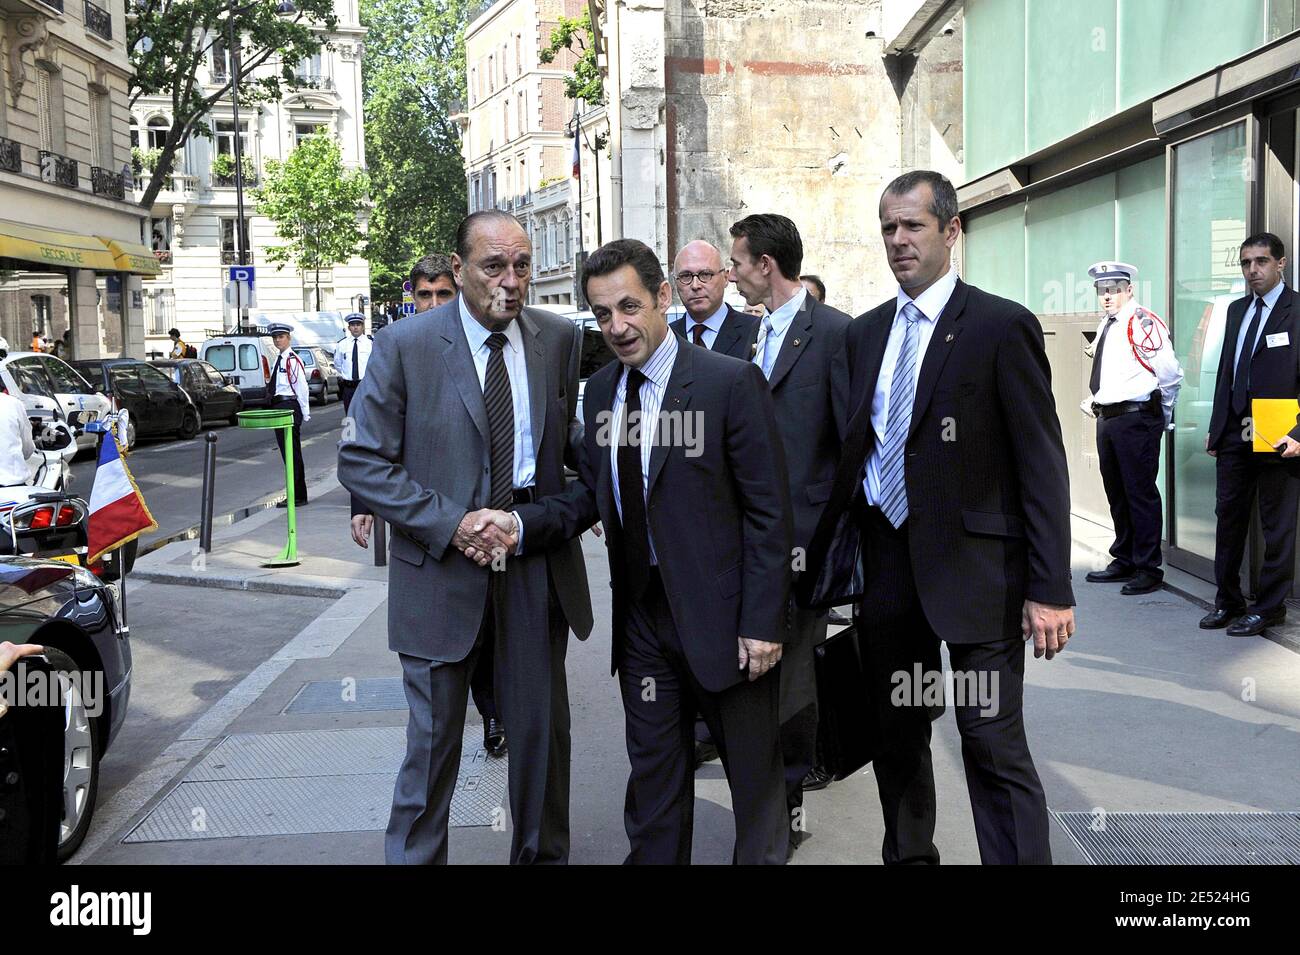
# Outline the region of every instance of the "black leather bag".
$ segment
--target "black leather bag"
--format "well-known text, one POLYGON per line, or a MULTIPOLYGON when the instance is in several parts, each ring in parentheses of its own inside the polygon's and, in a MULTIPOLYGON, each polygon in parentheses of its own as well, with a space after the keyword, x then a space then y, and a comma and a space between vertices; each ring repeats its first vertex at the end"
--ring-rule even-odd
POLYGON ((814 660, 819 720, 819 737, 824 767, 836 781, 851 776, 872 760, 878 748, 878 726, 864 677, 862 659, 856 627, 850 626, 834 634, 814 648, 814 660))

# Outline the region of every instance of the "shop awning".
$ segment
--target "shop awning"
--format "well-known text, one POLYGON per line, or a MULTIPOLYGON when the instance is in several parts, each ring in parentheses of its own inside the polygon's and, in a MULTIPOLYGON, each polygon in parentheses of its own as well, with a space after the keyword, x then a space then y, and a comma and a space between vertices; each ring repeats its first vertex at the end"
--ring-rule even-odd
POLYGON ((56 231, 0 219, 0 257, 9 258, 60 267, 115 271, 119 270, 113 255, 102 241, 95 237, 56 231))
POLYGON ((162 270, 157 258, 151 250, 142 245, 103 237, 99 237, 113 255, 116 268, 121 271, 144 275, 160 275, 162 270))

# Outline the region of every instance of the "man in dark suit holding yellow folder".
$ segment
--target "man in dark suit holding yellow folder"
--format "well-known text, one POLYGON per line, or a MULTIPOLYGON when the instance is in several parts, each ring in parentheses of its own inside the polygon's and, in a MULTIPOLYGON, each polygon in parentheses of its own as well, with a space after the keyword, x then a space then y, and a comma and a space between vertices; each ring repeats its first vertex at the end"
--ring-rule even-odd
POLYGON ((1247 237, 1240 250, 1240 263, 1250 294, 1229 307, 1206 449, 1216 460, 1216 608, 1199 622, 1202 629, 1227 628, 1230 636, 1253 636, 1282 621, 1293 578, 1297 509, 1300 498, 1300 419, 1292 419, 1287 433, 1269 434, 1263 420, 1256 422, 1251 402, 1257 399, 1296 399, 1300 394, 1300 310, 1283 280, 1287 259, 1282 241, 1270 232, 1247 237), (1264 541, 1264 560, 1253 605, 1248 610, 1240 580, 1252 504, 1257 491, 1264 541), (1260 452, 1253 449, 1256 425, 1262 429, 1259 434, 1274 451, 1260 452))

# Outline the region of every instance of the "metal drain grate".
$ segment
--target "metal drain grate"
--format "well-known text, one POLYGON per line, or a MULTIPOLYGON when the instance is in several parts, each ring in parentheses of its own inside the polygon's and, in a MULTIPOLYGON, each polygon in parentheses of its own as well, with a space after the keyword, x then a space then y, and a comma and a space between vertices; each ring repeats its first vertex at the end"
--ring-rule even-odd
POLYGON ((1300 864, 1300 812, 1188 813, 1130 813, 1052 812, 1091 864, 1108 865, 1229 865, 1300 864))
POLYGON ((402 684, 402 677, 365 679, 355 680, 355 686, 338 681, 317 681, 306 683, 282 712, 288 714, 310 714, 371 711, 407 710, 407 703, 402 684))
MULTIPOLYGON (((386 829, 395 777, 405 751, 405 727, 382 727, 364 729, 233 735, 221 741, 123 840, 128 843, 377 830, 386 829)), ((498 821, 507 787, 508 759, 489 759, 481 745, 481 727, 472 724, 465 729, 458 777, 450 808, 450 827, 488 826, 498 821)))

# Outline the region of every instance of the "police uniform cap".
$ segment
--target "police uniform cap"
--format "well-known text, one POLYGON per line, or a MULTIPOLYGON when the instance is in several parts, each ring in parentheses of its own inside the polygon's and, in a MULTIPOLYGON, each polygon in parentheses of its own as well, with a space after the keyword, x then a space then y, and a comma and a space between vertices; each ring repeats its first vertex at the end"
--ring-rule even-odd
POLYGON ((1088 271, 1095 284, 1112 280, 1123 280, 1131 283, 1138 270, 1135 266, 1125 263, 1113 261, 1102 261, 1091 266, 1088 271))
POLYGON ((355 323, 364 325, 365 317, 363 314, 354 312, 346 316, 346 323, 350 325, 355 323))
POLYGON ((268 330, 269 334, 273 335, 282 333, 291 335, 293 330, 291 326, 285 323, 272 323, 268 325, 268 330))

